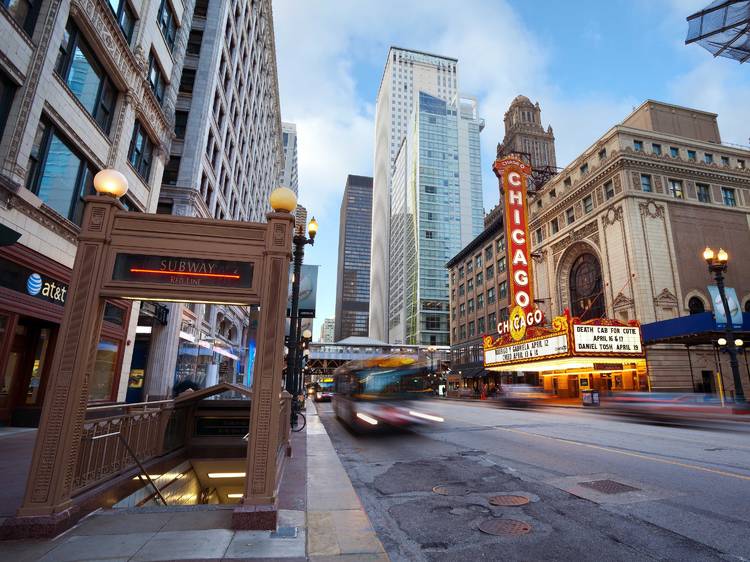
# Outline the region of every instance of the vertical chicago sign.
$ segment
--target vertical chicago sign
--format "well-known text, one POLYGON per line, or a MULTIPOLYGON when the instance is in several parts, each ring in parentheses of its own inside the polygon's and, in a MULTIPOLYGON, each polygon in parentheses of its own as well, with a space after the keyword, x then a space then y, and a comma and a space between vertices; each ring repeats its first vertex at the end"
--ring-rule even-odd
POLYGON ((531 167, 515 156, 509 156, 495 161, 493 169, 500 181, 500 188, 504 198, 504 211, 509 284, 509 308, 510 312, 508 321, 498 324, 498 332, 504 333, 509 331, 516 341, 524 337, 527 326, 541 323, 543 319, 533 300, 533 283, 531 259, 531 248, 528 232, 527 193, 527 178, 531 173, 531 167))

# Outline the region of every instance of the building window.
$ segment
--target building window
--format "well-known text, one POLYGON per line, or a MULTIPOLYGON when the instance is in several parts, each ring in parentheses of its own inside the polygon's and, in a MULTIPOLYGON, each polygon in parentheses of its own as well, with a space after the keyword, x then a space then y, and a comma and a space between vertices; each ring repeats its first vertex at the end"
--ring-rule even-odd
POLYGON ((505 250, 504 237, 500 237, 497 241, 497 252, 500 253, 504 252, 505 250))
POLYGON ((153 154, 153 144, 151 140, 144 130, 139 121, 136 121, 134 127, 130 145, 128 158, 130 163, 147 184, 148 182, 153 154))
POLYGON ((604 184, 604 191, 605 199, 611 199, 615 194, 614 186, 612 181, 609 181, 604 184))
POLYGON ((641 186, 643 192, 652 192, 652 187, 651 176, 647 174, 641 174, 640 178, 641 186))
POLYGON ((476 267, 478 270, 482 268, 483 265, 482 256, 483 255, 479 254, 475 256, 475 259, 476 267))
POLYGON ((465 316, 466 310, 464 302, 459 305, 459 316, 461 317, 465 316))
POLYGON ((486 269, 486 277, 488 280, 492 278, 494 274, 494 265, 489 265, 486 269))
POLYGON ((634 140, 633 142, 634 150, 637 152, 642 152, 643 150, 643 141, 639 140, 634 140))
POLYGON ((56 72, 66 84, 78 100, 107 134, 109 132, 116 98, 116 90, 72 20, 68 20, 56 62, 56 72))
POLYGON ((487 293, 487 304, 490 305, 494 303, 495 303, 495 289, 493 288, 488 288, 487 293))
POLYGON ((705 203, 710 203, 711 201, 710 193, 710 189, 709 185, 705 184, 696 184, 697 190, 697 196, 699 201, 705 203))
POLYGON ((714 160, 713 159, 713 154, 709 153, 704 153, 704 162, 707 164, 712 164, 714 160))
POLYGON ((0 137, 2 137, 3 132, 16 90, 16 86, 4 73, 0 71, 0 137))
POLYGON ((539 228, 535 230, 535 240, 536 244, 541 244, 543 240, 543 232, 541 228, 539 228))
POLYGON ((165 167, 162 180, 162 183, 166 185, 176 185, 178 176, 181 159, 181 156, 171 156, 169 161, 165 167))
POLYGON ((474 313, 474 299, 468 299, 467 304, 467 310, 468 314, 470 314, 474 313))
POLYGON ((589 168, 588 163, 584 163, 584 164, 580 166, 579 170, 582 175, 586 174, 588 172, 589 168))
POLYGON ((485 259, 488 261, 492 259, 493 255, 493 250, 492 246, 489 246, 485 248, 485 259))
POLYGON ((670 156, 673 158, 678 158, 679 156, 679 148, 677 147, 670 147, 670 156))
POLYGON ((481 293, 477 295, 476 302, 477 309, 480 309, 484 307, 484 293, 481 293))
POLYGON ((735 189, 726 187, 721 187, 722 198, 724 205, 732 207, 736 207, 735 189))
POLYGON ((470 321, 468 324, 468 335, 469 337, 473 337, 475 334, 475 323, 474 321, 470 321))
POLYGON ((177 29, 176 19, 171 7, 169 0, 161 0, 157 20, 165 40, 170 49, 170 51, 174 49, 177 29))
POLYGON ((587 195, 589 196, 584 197, 583 201, 584 211, 586 214, 590 213, 593 209, 593 199, 592 195, 587 195))
POLYGON ((503 256, 498 259, 498 271, 501 272, 505 272, 506 270, 506 258, 503 256))
POLYGON ((486 330, 485 323, 485 319, 483 316, 477 319, 477 331, 479 335, 483 335, 484 334, 486 330))
POLYGON ((460 339, 462 340, 466 338, 466 325, 464 324, 463 323, 460 327, 460 339))
POLYGON ((93 186, 93 178, 97 170, 74 150, 67 140, 61 137, 52 125, 43 120, 40 124, 35 136, 28 165, 27 188, 34 193, 49 207, 64 217, 77 224, 81 224, 84 204, 83 198, 94 193, 93 186))
POLYGON ((188 111, 175 111, 175 125, 174 129, 175 133, 177 139, 185 139, 187 121, 188 119, 188 111))
POLYGON ((599 160, 603 160, 606 158, 607 154, 606 148, 602 148, 598 153, 598 156, 599 160))
POLYGON ((128 0, 108 0, 110 7, 115 15, 119 26, 128 43, 130 43, 135 24, 136 19, 133 11, 128 4, 128 0))
POLYGON ((458 275, 459 279, 462 279, 464 276, 464 269, 462 265, 458 270, 459 274, 458 275))
POLYGON ((662 153, 662 148, 660 144, 652 143, 652 153, 656 155, 661 155, 662 153))
POLYGON ((670 193, 673 197, 682 199, 684 198, 683 185, 682 180, 675 180, 672 179, 668 180, 670 193))
POLYGON ((496 316, 496 314, 497 313, 493 312, 488 315, 488 325, 490 329, 491 330, 495 330, 497 325, 496 316))
POLYGON ((477 272, 475 278, 477 287, 482 286, 483 282, 483 273, 484 272, 481 271, 477 272))
POLYGON ((195 80, 196 72, 194 69, 183 69, 179 88, 179 92, 182 93, 192 94, 195 80))
POLYGON ((566 210, 566 216, 567 224, 569 225, 573 223, 575 219, 575 215, 573 207, 571 207, 566 210))
POLYGON ((559 230, 559 223, 558 218, 553 218, 551 221, 550 225, 551 231, 553 235, 556 234, 559 230))
POLYGON ((729 157, 725 156, 721 156, 721 160, 722 166, 728 167, 730 164, 730 162, 729 157))
POLYGON ((571 177, 568 177, 564 179, 563 183, 565 187, 569 187, 572 185, 572 181, 571 177))
POLYGON ((162 103, 166 86, 166 80, 160 67, 152 51, 149 57, 149 69, 148 74, 150 86, 158 101, 162 103))
POLYGON ((503 281, 499 284, 498 288, 499 298, 503 298, 507 297, 507 281, 503 281))
POLYGON ((474 282, 473 278, 469 278, 466 283, 467 291, 473 291, 474 289, 474 282))
POLYGON ((197 56, 200 54, 201 45, 202 43, 203 31, 198 29, 191 29, 188 40, 186 51, 188 55, 192 55, 197 56))
POLYGON ((459 287, 459 296, 464 296, 465 294, 465 286, 464 284, 460 284, 459 287))
POLYGON ((11 17, 26 33, 30 38, 33 33, 40 6, 42 2, 41 0, 0 0, 4 6, 10 13, 11 17))
POLYGON ((744 159, 737 159, 737 167, 740 169, 745 169, 746 166, 745 161, 744 159))
POLYGON ((689 299, 688 303, 688 307, 690 315, 697 314, 705 312, 705 306, 703 300, 698 297, 694 296, 689 299))
POLYGON ((434 235, 433 231, 429 230, 425 230, 425 238, 428 239, 432 239, 434 238, 433 234, 434 235))
POLYGON ((696 156, 696 151, 694 150, 687 150, 688 160, 691 161, 696 161, 697 157, 696 156))

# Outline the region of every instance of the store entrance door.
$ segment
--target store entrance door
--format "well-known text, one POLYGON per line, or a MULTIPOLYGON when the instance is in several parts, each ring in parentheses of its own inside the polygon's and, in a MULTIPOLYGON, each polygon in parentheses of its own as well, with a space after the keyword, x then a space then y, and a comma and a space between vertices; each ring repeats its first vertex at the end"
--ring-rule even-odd
POLYGON ((56 325, 32 318, 21 317, 16 324, 10 349, 3 374, 3 389, 6 393, 6 404, 10 424, 14 426, 35 427, 39 422, 49 366, 54 346, 54 340, 57 330, 56 325))

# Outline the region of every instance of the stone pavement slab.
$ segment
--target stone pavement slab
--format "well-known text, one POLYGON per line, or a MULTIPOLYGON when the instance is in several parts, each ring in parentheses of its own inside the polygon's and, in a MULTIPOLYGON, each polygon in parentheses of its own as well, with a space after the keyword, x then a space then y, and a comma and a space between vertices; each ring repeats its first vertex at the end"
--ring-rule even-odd
POLYGON ((156 533, 138 533, 96 536, 71 536, 38 560, 41 562, 72 562, 100 560, 128 560, 138 552, 156 533))
POLYGON ((212 530, 162 532, 155 535, 139 549, 131 559, 135 562, 140 562, 170 560, 210 559, 221 559, 226 551, 235 532, 225 529, 214 529, 212 530))
POLYGON ((157 513, 122 513, 108 511, 96 513, 88 517, 72 529, 68 534, 77 536, 94 535, 111 535, 141 533, 155 533, 161 530, 175 514, 167 512, 157 513))

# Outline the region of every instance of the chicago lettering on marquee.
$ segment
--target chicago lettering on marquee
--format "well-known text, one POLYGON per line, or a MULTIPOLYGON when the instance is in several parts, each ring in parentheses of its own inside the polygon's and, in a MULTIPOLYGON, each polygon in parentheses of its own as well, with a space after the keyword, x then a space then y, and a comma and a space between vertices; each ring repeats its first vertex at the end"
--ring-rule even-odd
POLYGON ((498 333, 510 332, 516 341, 524 337, 527 325, 541 324, 543 316, 534 303, 532 274, 531 251, 528 228, 527 197, 527 178, 531 173, 531 167, 515 156, 510 156, 494 161, 493 170, 499 179, 501 192, 504 197, 505 241, 508 261, 509 297, 510 320, 498 324, 498 333))

